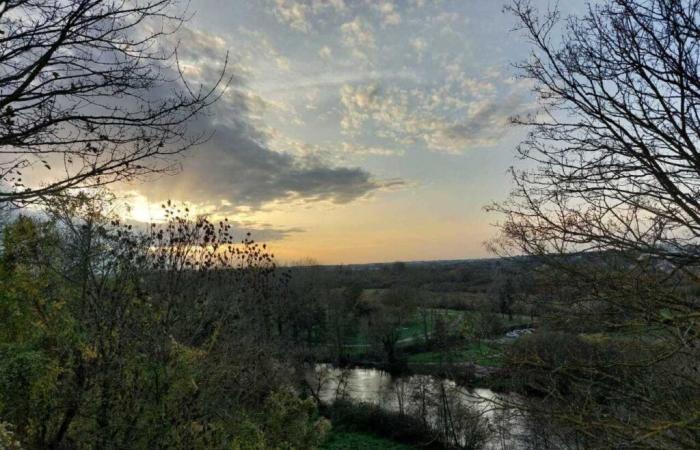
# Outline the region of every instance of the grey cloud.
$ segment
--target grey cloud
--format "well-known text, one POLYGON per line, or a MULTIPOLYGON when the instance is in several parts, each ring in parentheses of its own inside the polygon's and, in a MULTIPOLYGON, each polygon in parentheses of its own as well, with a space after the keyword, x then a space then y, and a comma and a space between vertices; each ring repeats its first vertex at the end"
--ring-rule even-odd
POLYGON ((490 98, 474 103, 472 109, 463 121, 445 126, 435 130, 424 138, 432 149, 463 149, 481 146, 493 146, 509 131, 510 117, 515 114, 520 114, 531 111, 532 107, 521 94, 512 94, 504 98, 490 98))
MULTIPOLYGON (((379 189, 397 184, 398 180, 386 181, 377 180, 367 171, 358 167, 338 167, 310 155, 296 155, 290 152, 272 150, 267 144, 265 133, 261 132, 265 124, 260 122, 259 112, 264 106, 264 100, 248 90, 243 77, 233 77, 232 85, 210 114, 199 118, 188 126, 193 134, 211 134, 211 138, 191 151, 182 163, 182 173, 172 177, 162 177, 145 187, 151 200, 180 199, 208 205, 231 204, 231 209, 240 208, 258 209, 274 202, 304 202, 325 201, 342 204, 364 197, 379 189)), ((224 49, 226 45, 222 38, 199 31, 189 30, 187 36, 186 56, 189 64, 207 69, 199 72, 205 84, 211 83, 210 78, 218 72, 209 69, 216 59, 210 48, 224 49)))
MULTIPOLYGON (((281 240, 293 234, 305 232, 304 228, 294 227, 277 227, 267 223, 245 222, 229 220, 227 223, 231 226, 231 232, 234 237, 241 239, 249 234, 251 238, 257 241, 268 242, 281 240)), ((132 225, 136 231, 140 231, 147 232, 150 228, 150 223, 131 219, 126 221, 126 224, 132 225)), ((207 213, 211 216, 216 216, 220 213, 225 216, 229 211, 218 211, 214 210, 207 213)))
POLYGON ((353 167, 335 167, 325 164, 317 159, 273 151, 268 148, 257 131, 243 120, 237 120, 227 124, 201 123, 203 129, 211 128, 213 132, 211 139, 197 148, 184 160, 182 173, 176 176, 161 178, 149 188, 149 193, 160 198, 185 198, 195 202, 210 203, 229 202, 237 207, 259 208, 274 201, 328 201, 339 204, 351 202, 391 183, 376 180, 364 169, 353 167))

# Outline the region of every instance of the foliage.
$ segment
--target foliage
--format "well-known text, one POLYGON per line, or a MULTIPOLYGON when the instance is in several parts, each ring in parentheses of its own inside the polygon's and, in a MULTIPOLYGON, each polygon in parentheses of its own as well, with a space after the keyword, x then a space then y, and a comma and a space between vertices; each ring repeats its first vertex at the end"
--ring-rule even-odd
POLYGON ((372 305, 367 322, 371 339, 379 345, 384 353, 387 363, 393 365, 397 363, 397 344, 401 337, 402 328, 408 324, 415 316, 416 300, 415 292, 411 288, 401 287, 396 287, 385 292, 378 303, 372 305))
POLYGON ((17 439, 13 433, 11 425, 5 422, 0 422, 0 449, 7 450, 22 450, 21 444, 17 439))
POLYGON ((323 450, 410 450, 412 447, 385 439, 377 437, 373 435, 361 432, 349 432, 332 432, 324 443, 320 448, 323 450))
POLYGON ((302 400, 290 392, 278 391, 270 395, 266 401, 256 420, 247 419, 239 425, 237 434, 233 442, 233 449, 237 450, 310 449, 317 447, 323 440, 331 425, 325 418, 317 418, 315 405, 310 399, 302 400))
POLYGON ((399 402, 405 410, 397 411, 388 411, 379 405, 341 400, 337 400, 330 406, 326 408, 326 413, 334 424, 334 430, 342 431, 367 432, 421 448, 448 448, 474 450, 483 448, 490 434, 486 420, 480 412, 466 404, 460 403, 459 396, 449 384, 426 377, 419 377, 396 392, 399 402), (431 390, 437 384, 437 390, 431 390))
POLYGON ((5 228, 0 265, 0 417, 12 423, 15 436, 26 449, 186 448, 191 449, 230 448, 235 441, 242 449, 257 442, 264 448, 313 448, 323 433, 324 425, 316 420, 313 405, 290 394, 291 365, 273 332, 272 311, 286 281, 263 246, 247 238, 235 241, 225 220, 216 225, 203 217, 192 219, 171 205, 165 205, 167 221, 142 233, 108 215, 109 205, 97 198, 79 197, 54 203, 45 221, 22 216, 5 228))
POLYGON ((385 410, 376 405, 364 403, 355 403, 343 400, 337 400, 334 404, 327 408, 326 414, 334 425, 334 430, 358 432, 367 432, 388 438, 394 441, 409 443, 418 445, 433 442, 434 431, 428 427, 419 419, 415 417, 385 410))

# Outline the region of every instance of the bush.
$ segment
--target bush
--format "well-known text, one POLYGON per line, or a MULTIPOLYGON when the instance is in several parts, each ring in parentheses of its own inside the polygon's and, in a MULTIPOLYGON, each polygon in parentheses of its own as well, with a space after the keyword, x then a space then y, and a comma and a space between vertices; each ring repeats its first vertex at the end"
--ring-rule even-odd
POLYGON ((396 412, 387 411, 374 404, 364 403, 357 403, 345 400, 337 400, 333 405, 325 407, 324 412, 329 418, 337 430, 348 431, 368 432, 377 435, 386 437, 392 440, 414 445, 426 445, 435 440, 435 432, 417 418, 396 412))
POLYGON ((328 420, 317 416, 315 405, 310 399, 302 400, 291 392, 281 391, 270 394, 261 412, 254 417, 242 421, 238 427, 233 445, 233 450, 243 450, 312 449, 317 447, 324 439, 330 427, 328 420))
POLYGON ((16 437, 13 431, 13 427, 9 424, 5 422, 0 422, 0 449, 5 450, 22 450, 22 447, 19 441, 16 437))
POLYGON ((550 331, 539 331, 533 334, 521 337, 507 350, 505 358, 507 367, 514 373, 513 380, 516 390, 534 393, 556 393, 562 396, 574 396, 583 389, 586 395, 592 394, 605 398, 606 392, 596 392, 597 381, 602 378, 608 378, 608 374, 599 369, 606 366, 606 361, 620 361, 624 360, 615 346, 608 342, 594 342, 569 333, 550 331))
POLYGON ((334 432, 320 448, 324 450, 409 450, 413 447, 398 443, 366 433, 360 432, 334 432))
MULTIPOLYGON (((283 295, 284 280, 266 250, 247 238, 236 244, 226 223, 214 224, 203 218, 190 220, 166 209, 169 220, 141 234, 100 212, 107 207, 96 200, 68 199, 49 212, 48 221, 23 217, 4 228, 0 252, 0 418, 13 424, 14 437, 27 449, 158 448, 199 450, 230 447, 234 442, 240 449, 307 449, 319 444, 326 422, 318 422, 314 405, 291 395, 291 358, 276 339, 270 317, 272 307, 283 295)), ((0 450, 11 446, 3 441, 0 450)), ((3 440, 10 433, 3 428, 3 440)))

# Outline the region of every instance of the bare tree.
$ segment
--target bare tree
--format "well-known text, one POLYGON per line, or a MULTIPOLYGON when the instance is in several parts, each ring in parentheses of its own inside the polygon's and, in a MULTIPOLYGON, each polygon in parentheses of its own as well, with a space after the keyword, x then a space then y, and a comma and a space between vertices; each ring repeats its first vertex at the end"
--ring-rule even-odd
POLYGON ((398 363, 397 347, 401 337, 402 328, 406 326, 415 315, 416 307, 415 293, 411 288, 401 287, 396 287, 388 290, 383 294, 379 303, 374 306, 369 318, 369 333, 373 341, 380 345, 389 365, 394 365, 398 363))
POLYGON ((621 443, 638 448, 684 448, 698 443, 698 397, 687 394, 698 390, 698 298, 690 288, 699 282, 700 250, 700 113, 700 0, 610 0, 589 8, 583 16, 562 20, 557 9, 541 14, 526 0, 516 0, 510 8, 535 49, 528 60, 519 65, 523 77, 532 81, 542 109, 535 115, 516 118, 516 123, 530 127, 532 131, 517 151, 535 169, 514 172, 515 188, 509 200, 492 208, 505 215, 502 238, 494 247, 499 250, 535 255, 552 268, 558 286, 568 287, 559 305, 550 305, 558 314, 577 317, 572 323, 593 323, 607 332, 626 332, 632 335, 611 344, 616 350, 609 355, 596 350, 588 362, 574 358, 547 368, 569 378, 563 387, 548 386, 548 395, 560 398, 563 409, 555 413, 598 445, 614 447, 621 443), (600 401, 606 396, 615 406, 600 401))
POLYGON ((223 70, 210 88, 194 88, 187 84, 177 62, 177 44, 167 46, 184 20, 183 12, 177 10, 176 0, 7 0, 0 3, 0 204, 25 204, 41 197, 64 193, 70 188, 93 187, 154 173, 171 172, 178 168, 175 156, 205 138, 203 134, 193 135, 187 132, 186 123, 218 98, 226 84, 223 70), (41 183, 26 178, 43 179, 41 183))
POLYGON ((536 83, 535 90, 543 104, 539 115, 515 118, 518 124, 533 127, 529 137, 519 148, 519 155, 540 164, 535 171, 514 172, 516 187, 511 201, 496 208, 507 214, 506 232, 533 253, 619 249, 654 255, 671 261, 680 268, 699 263, 700 253, 695 245, 700 237, 700 150, 697 146, 700 124, 697 108, 700 97, 698 1, 611 1, 591 9, 586 17, 568 20, 563 45, 556 47, 552 35, 559 18, 557 10, 540 18, 527 1, 517 1, 512 9, 536 48, 531 58, 520 66, 524 77, 536 83))

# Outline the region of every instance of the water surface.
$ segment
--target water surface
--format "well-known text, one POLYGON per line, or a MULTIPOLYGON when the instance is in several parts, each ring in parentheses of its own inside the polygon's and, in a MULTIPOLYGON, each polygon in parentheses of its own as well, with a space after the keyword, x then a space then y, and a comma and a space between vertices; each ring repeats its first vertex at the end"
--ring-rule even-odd
POLYGON ((329 365, 320 364, 306 373, 306 379, 314 393, 322 402, 330 404, 337 399, 344 399, 378 405, 385 410, 425 417, 429 424, 439 424, 439 416, 444 409, 440 406, 443 398, 449 398, 450 407, 454 410, 464 407, 474 412, 485 420, 490 431, 490 436, 486 449, 519 449, 525 447, 521 443, 525 434, 523 416, 511 406, 517 400, 516 396, 499 394, 484 388, 468 389, 457 385, 454 381, 427 375, 393 376, 387 372, 378 369, 362 368, 339 369, 329 365))

